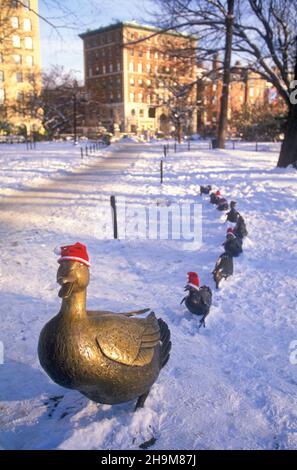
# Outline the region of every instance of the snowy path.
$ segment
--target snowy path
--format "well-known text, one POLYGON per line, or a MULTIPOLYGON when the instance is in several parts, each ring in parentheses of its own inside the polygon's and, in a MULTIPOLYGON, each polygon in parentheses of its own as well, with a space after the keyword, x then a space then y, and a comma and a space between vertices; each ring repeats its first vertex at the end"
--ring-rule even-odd
POLYGON ((1 339, 5 347, 5 362, 0 368, 0 449, 70 448, 117 449, 135 448, 153 436, 157 439, 154 449, 220 449, 249 448, 247 449, 297 448, 297 367, 289 363, 289 343, 296 339, 296 215, 296 171, 274 169, 277 153, 232 151, 219 152, 195 150, 169 156, 165 164, 165 183, 160 190, 158 170, 160 151, 154 146, 130 144, 120 148, 116 153, 48 183, 3 195, 0 205, 1 291, 1 339), (63 389, 50 382, 39 366, 36 350, 39 332, 45 322, 58 311, 57 287, 55 283, 56 265, 53 247, 78 240, 87 244, 92 264, 88 301, 90 307, 120 310, 149 306, 170 325, 173 341, 172 357, 153 388, 144 409, 132 414, 133 404, 101 406, 89 401, 76 392, 63 389), (196 201, 200 184, 215 183, 230 198, 235 198, 247 221, 250 234, 245 244, 243 256, 235 260, 235 276, 214 293, 213 305, 206 329, 197 334, 197 322, 179 306, 188 270, 198 270, 202 282, 213 286, 210 273, 219 254, 226 228, 217 211, 203 200, 203 245, 198 251, 193 244, 176 241, 105 241, 98 238, 98 205, 108 202, 110 194, 126 197, 130 202, 148 204, 161 198, 177 202, 196 201))

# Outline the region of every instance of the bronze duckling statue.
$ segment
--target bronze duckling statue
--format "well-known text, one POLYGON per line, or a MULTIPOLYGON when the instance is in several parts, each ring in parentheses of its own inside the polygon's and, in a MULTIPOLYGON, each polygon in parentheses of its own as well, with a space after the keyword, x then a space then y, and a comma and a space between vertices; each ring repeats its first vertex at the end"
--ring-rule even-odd
POLYGON ((89 283, 89 259, 85 245, 78 244, 62 247, 56 281, 62 286, 59 292, 62 302, 60 312, 44 326, 40 334, 38 349, 39 360, 43 368, 53 381, 64 387, 77 390, 93 401, 106 404, 115 404, 137 399, 136 409, 143 406, 151 387, 158 377, 160 371, 169 359, 171 346, 169 329, 166 323, 152 312, 145 318, 133 318, 133 315, 144 313, 150 309, 124 313, 115 313, 107 311, 86 311, 86 290, 89 283))

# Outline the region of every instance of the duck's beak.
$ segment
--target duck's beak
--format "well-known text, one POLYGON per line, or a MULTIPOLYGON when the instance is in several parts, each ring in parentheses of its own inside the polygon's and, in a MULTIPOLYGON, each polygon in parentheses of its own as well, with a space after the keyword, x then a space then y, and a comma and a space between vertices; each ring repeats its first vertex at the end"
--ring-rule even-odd
POLYGON ((75 276, 71 274, 67 275, 69 276, 61 276, 57 278, 57 282, 61 285, 61 289, 59 291, 58 296, 61 298, 65 299, 69 298, 72 292, 74 286, 75 280, 75 276))

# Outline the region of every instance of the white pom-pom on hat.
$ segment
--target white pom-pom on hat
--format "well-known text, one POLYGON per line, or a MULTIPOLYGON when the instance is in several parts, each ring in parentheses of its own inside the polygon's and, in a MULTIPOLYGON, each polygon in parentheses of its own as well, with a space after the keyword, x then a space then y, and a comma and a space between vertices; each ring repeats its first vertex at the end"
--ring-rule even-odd
POLYGON ((56 246, 53 251, 54 251, 55 254, 59 256, 61 256, 62 252, 61 248, 60 246, 56 246))

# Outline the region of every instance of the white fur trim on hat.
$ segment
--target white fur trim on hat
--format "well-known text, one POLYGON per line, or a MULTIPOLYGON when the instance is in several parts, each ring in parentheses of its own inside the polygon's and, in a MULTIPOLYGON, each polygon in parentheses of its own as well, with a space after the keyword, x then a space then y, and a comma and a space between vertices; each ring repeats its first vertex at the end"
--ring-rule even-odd
POLYGON ((63 256, 58 259, 58 263, 59 263, 65 260, 72 260, 80 262, 90 267, 92 265, 89 262, 82 258, 71 256, 63 256))
POLYGON ((189 286, 197 290, 201 289, 200 288, 200 287, 195 285, 191 283, 187 283, 187 286, 189 286))

